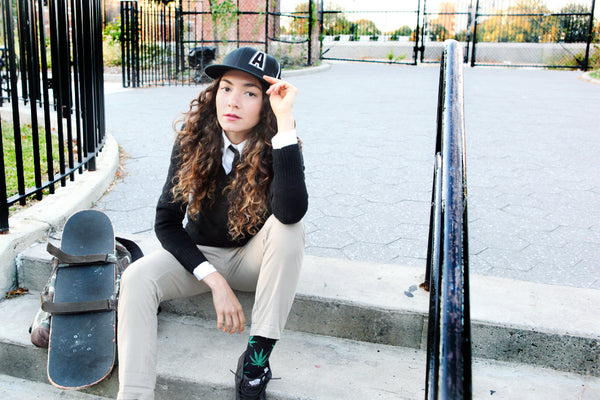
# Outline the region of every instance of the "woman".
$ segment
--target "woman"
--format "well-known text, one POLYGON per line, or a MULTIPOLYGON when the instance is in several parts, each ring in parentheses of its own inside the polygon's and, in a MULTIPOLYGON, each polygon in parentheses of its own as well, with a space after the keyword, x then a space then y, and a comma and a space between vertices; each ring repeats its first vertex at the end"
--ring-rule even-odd
POLYGON ((175 141, 167 179, 157 206, 155 226, 156 235, 163 247, 129 266, 122 277, 118 319, 120 399, 153 399, 156 374, 157 309, 161 301, 198 294, 210 291, 217 316, 217 328, 228 334, 245 330, 245 314, 233 290, 256 291, 248 346, 239 358, 235 380, 236 399, 265 399, 265 389, 272 376, 268 358, 283 329, 294 298, 304 251, 304 227, 301 221, 307 209, 308 197, 305 184, 301 151, 295 131, 293 108, 297 89, 280 78, 280 66, 274 58, 254 49, 246 47, 235 50, 226 56, 222 64, 206 67, 206 74, 216 80, 192 102, 175 141), (183 227, 182 222, 187 215, 187 225, 183 227))

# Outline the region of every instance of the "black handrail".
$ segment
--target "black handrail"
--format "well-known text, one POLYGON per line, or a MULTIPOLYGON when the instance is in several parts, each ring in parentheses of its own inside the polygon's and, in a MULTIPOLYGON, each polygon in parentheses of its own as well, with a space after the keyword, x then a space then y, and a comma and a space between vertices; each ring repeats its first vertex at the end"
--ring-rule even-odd
POLYGON ((430 291, 430 300, 427 355, 426 399, 472 399, 471 368, 471 350, 468 261, 467 202, 465 155, 463 91, 463 52, 461 44, 453 39, 445 42, 440 72, 435 159, 426 278, 423 286, 430 291))

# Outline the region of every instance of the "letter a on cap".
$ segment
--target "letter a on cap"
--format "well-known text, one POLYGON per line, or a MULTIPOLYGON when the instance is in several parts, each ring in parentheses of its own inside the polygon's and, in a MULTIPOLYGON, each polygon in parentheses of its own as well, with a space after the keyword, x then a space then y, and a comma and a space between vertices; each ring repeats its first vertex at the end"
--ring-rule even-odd
POLYGON ((258 51, 257 51, 250 60, 249 64, 263 71, 264 71, 265 65, 266 57, 265 53, 258 51))

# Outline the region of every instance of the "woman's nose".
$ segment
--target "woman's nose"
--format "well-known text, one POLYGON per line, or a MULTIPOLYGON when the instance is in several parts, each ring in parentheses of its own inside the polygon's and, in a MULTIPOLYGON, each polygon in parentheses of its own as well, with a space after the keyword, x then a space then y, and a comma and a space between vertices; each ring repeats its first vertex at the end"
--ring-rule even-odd
POLYGON ((238 107, 240 102, 239 95, 235 93, 231 93, 231 94, 228 98, 228 106, 233 107, 231 108, 236 108, 238 107))

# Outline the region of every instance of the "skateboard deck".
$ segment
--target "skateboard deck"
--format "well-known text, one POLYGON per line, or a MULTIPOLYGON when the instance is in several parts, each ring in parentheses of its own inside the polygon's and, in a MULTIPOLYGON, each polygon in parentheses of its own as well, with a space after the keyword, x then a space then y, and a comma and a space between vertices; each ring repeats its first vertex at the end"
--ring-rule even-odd
MULTIPOLYGON (((52 312, 47 369, 49 381, 55 386, 65 389, 81 389, 98 383, 111 374, 116 358, 116 307, 115 290, 117 267, 114 262, 84 261, 80 259, 75 262, 60 260, 64 263, 57 271, 53 302, 53 306, 58 307, 59 312, 52 312), (110 306, 101 307, 97 304, 106 304, 110 306)), ((60 250, 66 254, 65 259, 70 260, 72 256, 107 255, 115 255, 115 238, 112 223, 106 214, 96 210, 85 210, 72 215, 65 224, 62 236, 60 250)))

